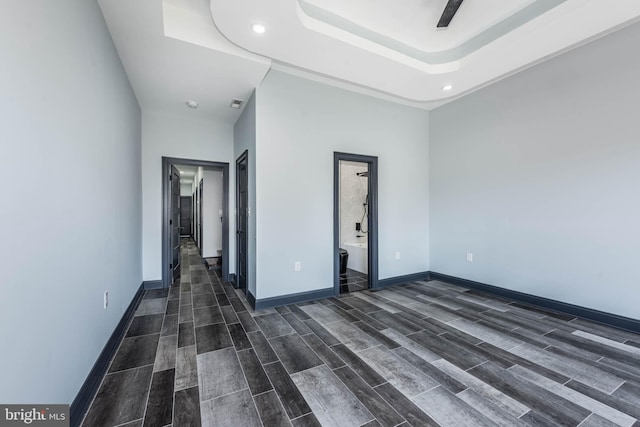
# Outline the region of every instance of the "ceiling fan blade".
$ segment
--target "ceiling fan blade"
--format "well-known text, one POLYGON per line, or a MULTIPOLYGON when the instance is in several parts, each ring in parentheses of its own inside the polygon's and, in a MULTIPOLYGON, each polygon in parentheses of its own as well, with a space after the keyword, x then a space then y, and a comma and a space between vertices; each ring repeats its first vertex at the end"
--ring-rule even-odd
POLYGON ((458 10, 463 1, 464 0, 448 0, 447 4, 439 21, 437 25, 438 28, 444 28, 448 27, 451 21, 458 10))

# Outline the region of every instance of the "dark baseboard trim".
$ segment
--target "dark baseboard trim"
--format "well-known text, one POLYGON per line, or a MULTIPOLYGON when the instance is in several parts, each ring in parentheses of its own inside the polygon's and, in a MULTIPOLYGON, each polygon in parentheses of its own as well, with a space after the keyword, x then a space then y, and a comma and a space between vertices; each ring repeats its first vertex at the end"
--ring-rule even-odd
POLYGON ((274 297, 256 300, 254 296, 249 292, 247 296, 250 303, 251 303, 255 310, 259 310, 281 306, 290 304, 303 302, 326 298, 334 296, 335 292, 333 287, 323 289, 305 292, 274 297))
POLYGON ((399 276, 383 279, 378 280, 378 286, 371 289, 377 289, 394 285, 415 281, 420 280, 429 280, 430 272, 426 271, 424 272, 414 273, 409 275, 399 276))
POLYGON ((154 289, 159 289, 163 288, 163 284, 162 280, 154 280, 152 281, 144 281, 142 285, 145 290, 154 289))
POLYGON ((73 427, 79 426, 96 394, 103 378, 107 371, 110 362, 114 356, 123 338, 127 328, 141 300, 144 293, 144 286, 141 284, 124 314, 107 342, 82 386, 72 403, 70 407, 70 426, 73 427))
POLYGON ((477 290, 507 298, 545 309, 572 315, 617 328, 622 329, 636 333, 640 333, 640 320, 630 318, 596 310, 563 302, 503 288, 435 272, 429 272, 430 280, 437 280, 467 288, 477 290))
POLYGON ((251 307, 255 310, 256 308, 256 299, 254 295, 248 290, 247 289, 246 296, 247 300, 251 307))

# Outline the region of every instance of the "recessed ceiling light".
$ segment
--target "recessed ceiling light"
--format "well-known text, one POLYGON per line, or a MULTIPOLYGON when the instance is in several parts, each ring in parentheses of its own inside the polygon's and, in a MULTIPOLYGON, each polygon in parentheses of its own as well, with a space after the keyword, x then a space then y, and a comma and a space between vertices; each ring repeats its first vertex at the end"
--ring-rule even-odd
POLYGON ((231 103, 230 104, 230 108, 239 109, 244 101, 237 99, 232 99, 231 103))
POLYGON ((449 91, 453 89, 453 85, 451 84, 446 84, 442 86, 442 90, 445 91, 449 91))
POLYGON ((251 25, 251 27, 252 31, 257 34, 264 34, 266 31, 266 29, 265 25, 259 23, 255 23, 251 25))
POLYGON ((192 109, 197 109, 199 105, 197 102, 192 100, 189 100, 185 102, 186 106, 192 109))
POLYGON ((180 174, 181 175, 185 172, 180 170, 179 172, 180 174))

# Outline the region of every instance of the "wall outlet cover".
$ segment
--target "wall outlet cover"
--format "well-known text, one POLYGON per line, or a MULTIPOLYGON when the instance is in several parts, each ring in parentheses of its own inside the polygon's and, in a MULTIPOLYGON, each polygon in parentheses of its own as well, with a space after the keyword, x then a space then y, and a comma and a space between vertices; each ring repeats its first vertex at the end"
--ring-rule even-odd
POLYGON ((467 252, 466 257, 467 262, 473 262, 473 255, 472 253, 468 253, 467 252))

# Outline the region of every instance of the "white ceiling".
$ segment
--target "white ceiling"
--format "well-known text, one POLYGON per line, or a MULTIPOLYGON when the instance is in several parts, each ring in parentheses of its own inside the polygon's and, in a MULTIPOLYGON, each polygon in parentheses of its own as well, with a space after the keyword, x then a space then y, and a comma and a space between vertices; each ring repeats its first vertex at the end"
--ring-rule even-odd
POLYGON ((436 24, 447 0, 252 0, 98 0, 117 49, 142 108, 210 118, 234 123, 241 111, 228 108, 232 98, 246 100, 271 67, 352 90, 427 109, 433 108, 583 43, 637 21, 640 16, 640 0, 465 0, 447 30, 436 30, 436 24), (257 35, 250 30, 253 23, 263 23, 267 28, 266 34, 257 35), (189 110, 183 103, 193 99, 201 105, 197 110, 189 110), (446 83, 454 86, 450 92, 441 90, 446 83))
POLYGON ((212 118, 234 124, 240 114, 239 110, 229 108, 232 98, 247 100, 269 69, 270 60, 249 53, 228 42, 215 30, 208 7, 208 2, 203 0, 177 0, 169 1, 155 0, 98 0, 113 40, 138 100, 142 108, 186 115, 212 118), (209 44, 201 45, 183 41, 179 36, 188 32, 189 28, 209 44), (188 99, 200 103, 197 110, 187 108, 185 103, 188 99), (173 37, 166 34, 176 33, 174 26, 185 27, 173 37))
POLYGON ((194 166, 175 165, 176 169, 177 168, 180 173, 180 181, 185 183, 192 182, 193 182, 194 179, 198 169, 198 167, 194 166))
POLYGON ((446 4, 446 0, 404 0, 400 1, 380 0, 300 0, 299 4, 303 13, 338 28, 345 27, 349 30, 347 24, 351 23, 355 31, 357 26, 379 35, 425 52, 435 52, 452 49, 462 44, 483 31, 535 2, 535 0, 497 0, 467 1, 462 4, 452 23, 451 30, 437 29, 437 24, 446 4))

